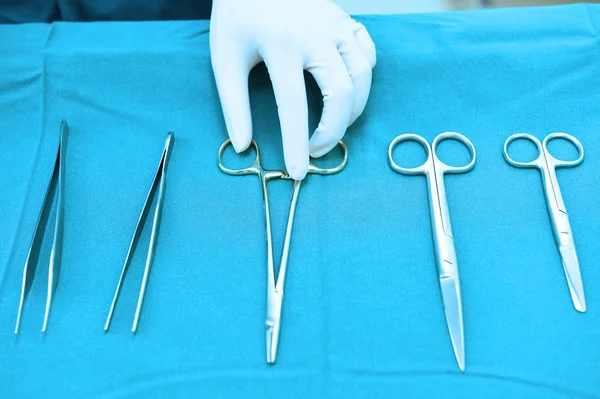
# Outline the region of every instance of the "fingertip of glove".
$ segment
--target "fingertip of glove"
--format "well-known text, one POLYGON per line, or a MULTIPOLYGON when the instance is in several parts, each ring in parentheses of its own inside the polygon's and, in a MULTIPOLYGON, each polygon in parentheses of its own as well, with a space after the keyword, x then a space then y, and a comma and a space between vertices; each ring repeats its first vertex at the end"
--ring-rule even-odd
POLYGON ((236 153, 241 153, 247 150, 250 144, 250 141, 241 141, 232 137, 231 140, 232 145, 236 153))
POLYGON ((310 151, 310 157, 317 159, 322 157, 327 154, 330 150, 329 146, 319 145, 317 146, 311 146, 310 151))
POLYGON ((295 163, 288 166, 287 167, 289 176, 293 179, 296 180, 302 180, 306 177, 308 170, 308 162, 307 161, 305 165, 301 164, 295 163))
POLYGON ((310 157, 315 158, 319 158, 325 155, 335 147, 339 141, 343 138, 345 132, 345 128, 343 131, 333 133, 324 128, 321 124, 315 132, 309 141, 309 153, 310 157))
POLYGON ((229 137, 232 145, 237 154, 246 151, 250 145, 252 140, 252 134, 249 132, 244 132, 244 134, 240 134, 238 130, 232 128, 229 132, 229 137))

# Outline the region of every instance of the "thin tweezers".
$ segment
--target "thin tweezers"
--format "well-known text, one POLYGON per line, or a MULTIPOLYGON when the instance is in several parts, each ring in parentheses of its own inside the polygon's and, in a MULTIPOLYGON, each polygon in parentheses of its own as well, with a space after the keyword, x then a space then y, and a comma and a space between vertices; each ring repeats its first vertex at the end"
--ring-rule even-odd
POLYGON ((144 204, 133 236, 131 241, 111 305, 105 324, 104 330, 108 331, 124 279, 127 272, 146 220, 155 194, 158 188, 158 197, 153 219, 151 234, 143 277, 139 294, 132 330, 133 334, 137 330, 142 306, 146 290, 151 265, 153 261, 156 246, 165 193, 167 164, 169 160, 175 135, 169 131, 159 164, 158 168, 153 180, 144 204))
POLYGON ((46 304, 42 332, 46 331, 48 323, 50 309, 54 293, 56 289, 61 261, 62 253, 64 218, 64 179, 65 159, 68 130, 68 123, 63 119, 60 128, 60 134, 53 171, 46 189, 46 193, 44 198, 28 253, 23 272, 22 285, 15 330, 15 334, 18 333, 25 301, 31 289, 45 231, 45 227, 48 223, 53 201, 56 194, 56 212, 54 220, 54 235, 49 264, 46 304))

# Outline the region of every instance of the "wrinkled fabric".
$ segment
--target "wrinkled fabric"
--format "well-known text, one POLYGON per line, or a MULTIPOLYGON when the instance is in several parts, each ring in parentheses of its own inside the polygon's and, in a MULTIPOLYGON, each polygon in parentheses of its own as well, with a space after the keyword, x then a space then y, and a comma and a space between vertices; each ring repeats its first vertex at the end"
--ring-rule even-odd
MULTIPOLYGON (((350 154, 347 169, 334 176, 309 176, 302 185, 292 237, 277 363, 269 367, 265 361, 266 249, 261 194, 256 176, 227 176, 217 168, 217 151, 227 136, 210 65, 207 22, 65 23, 0 26, 0 377, 3 397, 244 397, 563 398, 600 398, 600 269, 597 264, 600 229, 600 94, 600 6, 585 5, 420 15, 357 17, 367 27, 379 51, 368 108, 344 136, 350 154), (396 135, 412 131, 430 140, 443 131, 458 131, 472 140, 478 153, 476 167, 469 173, 445 177, 462 287, 466 344, 466 373, 459 373, 448 335, 434 262, 425 178, 395 174, 387 164, 387 146, 396 135), (587 157, 579 167, 557 171, 579 255, 588 308, 584 315, 574 311, 549 222, 539 172, 510 167, 501 156, 505 138, 516 132, 528 132, 540 138, 556 130, 571 133, 583 143, 587 157), (53 164, 61 119, 70 125, 66 159, 64 241, 60 275, 46 334, 41 334, 52 231, 48 230, 17 338, 14 333, 23 266, 53 164), (169 165, 162 221, 138 332, 132 337, 131 330, 149 237, 149 223, 141 238, 109 332, 102 331, 133 231, 159 161, 168 131, 174 131, 175 141, 169 165)), ((266 69, 259 65, 250 76, 254 128, 265 168, 283 168, 278 113, 266 69)), ((269 185, 276 261, 279 259, 293 184, 276 180, 269 185)), ((439 158, 454 165, 467 162, 468 151, 455 143, 442 143, 439 158)), ((407 144, 394 153, 404 166, 415 166, 425 158, 417 145, 407 144)), ((321 94, 309 79, 310 124, 314 128, 322 108, 321 94)), ((239 158, 229 149, 224 160, 233 167, 250 163, 252 153, 239 158)), ((525 159, 534 155, 530 147, 518 145, 511 154, 525 159)), ((556 156, 574 157, 573 148, 556 143, 556 156)))
POLYGON ((201 20, 210 18, 212 0, 99 0, 0 0, 0 23, 47 23, 61 21, 80 22, 103 21, 144 21, 167 20, 201 20))

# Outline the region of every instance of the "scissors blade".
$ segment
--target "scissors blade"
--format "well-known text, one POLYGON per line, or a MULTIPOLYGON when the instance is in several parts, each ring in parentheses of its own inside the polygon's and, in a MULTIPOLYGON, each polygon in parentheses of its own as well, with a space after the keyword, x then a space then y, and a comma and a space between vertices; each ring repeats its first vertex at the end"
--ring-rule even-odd
POLYGON ((559 249, 562 263, 567 280, 568 285, 574 306, 576 310, 582 313, 586 311, 586 304, 581 274, 580 271, 579 264, 574 245, 567 245, 565 246, 560 246, 559 249))
POLYGON ((462 311, 462 306, 460 292, 459 282, 457 278, 453 276, 444 276, 440 278, 440 284, 446 319, 455 356, 459 367, 461 371, 465 371, 464 333, 462 311))
POLYGON ((273 290, 268 297, 268 306, 266 324, 266 339, 267 363, 274 364, 276 360, 280 332, 281 320, 281 313, 283 298, 283 294, 274 290, 273 290))

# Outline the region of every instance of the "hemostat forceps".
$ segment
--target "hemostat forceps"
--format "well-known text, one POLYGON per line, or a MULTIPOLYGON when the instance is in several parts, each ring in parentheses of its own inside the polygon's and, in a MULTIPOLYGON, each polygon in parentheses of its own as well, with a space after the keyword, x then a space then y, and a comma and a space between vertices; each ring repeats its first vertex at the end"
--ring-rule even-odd
POLYGON ((108 331, 119 295, 124 280, 141 234, 151 206, 154 195, 158 188, 158 196, 154 214, 149 245, 147 255, 143 277, 139 294, 132 330, 134 334, 137 329, 142 306, 146 290, 151 265, 153 261, 155 251, 163 205, 166 186, 166 173, 174 139, 174 134, 169 131, 159 164, 158 168, 139 217, 138 222, 131 241, 113 299, 107 318, 105 325, 104 330, 108 331))
POLYGON ((45 195, 29 250, 23 273, 22 286, 17 318, 14 334, 18 333, 25 300, 31 288, 33 281, 40 250, 44 235, 45 226, 48 220, 55 194, 56 194, 56 211, 54 223, 54 235, 49 264, 47 292, 47 297, 42 332, 46 331, 52 299, 57 284, 62 253, 64 217, 64 174, 68 126, 67 121, 61 121, 59 141, 53 171, 48 184, 45 195))
MULTIPOLYGON (((251 143, 257 155, 251 165, 246 168, 234 170, 225 167, 222 160, 223 152, 230 143, 227 139, 221 146, 218 153, 218 166, 224 173, 236 176, 254 174, 259 177, 264 205, 263 207, 265 214, 267 241, 267 282, 268 286, 267 294, 266 343, 267 363, 275 363, 276 359, 281 322, 281 316, 284 287, 294 216, 300 188, 302 181, 294 181, 294 185, 284 243, 277 282, 275 276, 273 253, 273 248, 268 195, 268 182, 273 179, 293 180, 286 171, 278 170, 265 170, 261 165, 259 149, 255 141, 251 143)), ((330 175, 343 171, 347 163, 347 150, 344 142, 339 142, 343 155, 343 159, 340 164, 332 168, 322 168, 309 164, 308 174, 330 175)))
POLYGON ((414 134, 404 134, 397 137, 390 143, 388 151, 388 160, 391 168, 398 173, 408 175, 422 174, 426 176, 429 196, 430 217, 440 286, 446 319, 455 356, 460 370, 464 371, 465 365, 464 332, 462 306, 459 275, 456 254, 450 221, 450 217, 444 183, 444 173, 466 173, 474 167, 476 159, 476 154, 474 146, 466 137, 458 133, 446 132, 436 136, 431 145, 423 138, 414 134), (447 138, 461 142, 468 148, 471 155, 471 161, 465 166, 457 167, 446 165, 437 157, 436 150, 439 143, 447 138), (407 141, 416 141, 427 151, 427 158, 423 165, 413 168, 400 167, 394 162, 392 154, 395 147, 400 143, 407 141))
POLYGON ((536 168, 541 172, 548 211, 556 243, 558 248, 573 304, 576 310, 580 312, 586 312, 586 304, 582 280, 571 227, 556 175, 556 168, 563 167, 575 167, 582 163, 584 156, 584 150, 579 140, 569 134, 557 132, 550 134, 541 142, 534 136, 523 133, 518 133, 511 136, 505 141, 503 152, 506 162, 513 166, 520 168, 536 168), (508 147, 510 143, 519 139, 530 141, 536 146, 539 154, 535 160, 528 162, 519 162, 512 159, 508 153, 508 147), (547 147, 548 142, 558 138, 569 141, 577 148, 579 157, 572 161, 559 160, 551 155, 547 147))

